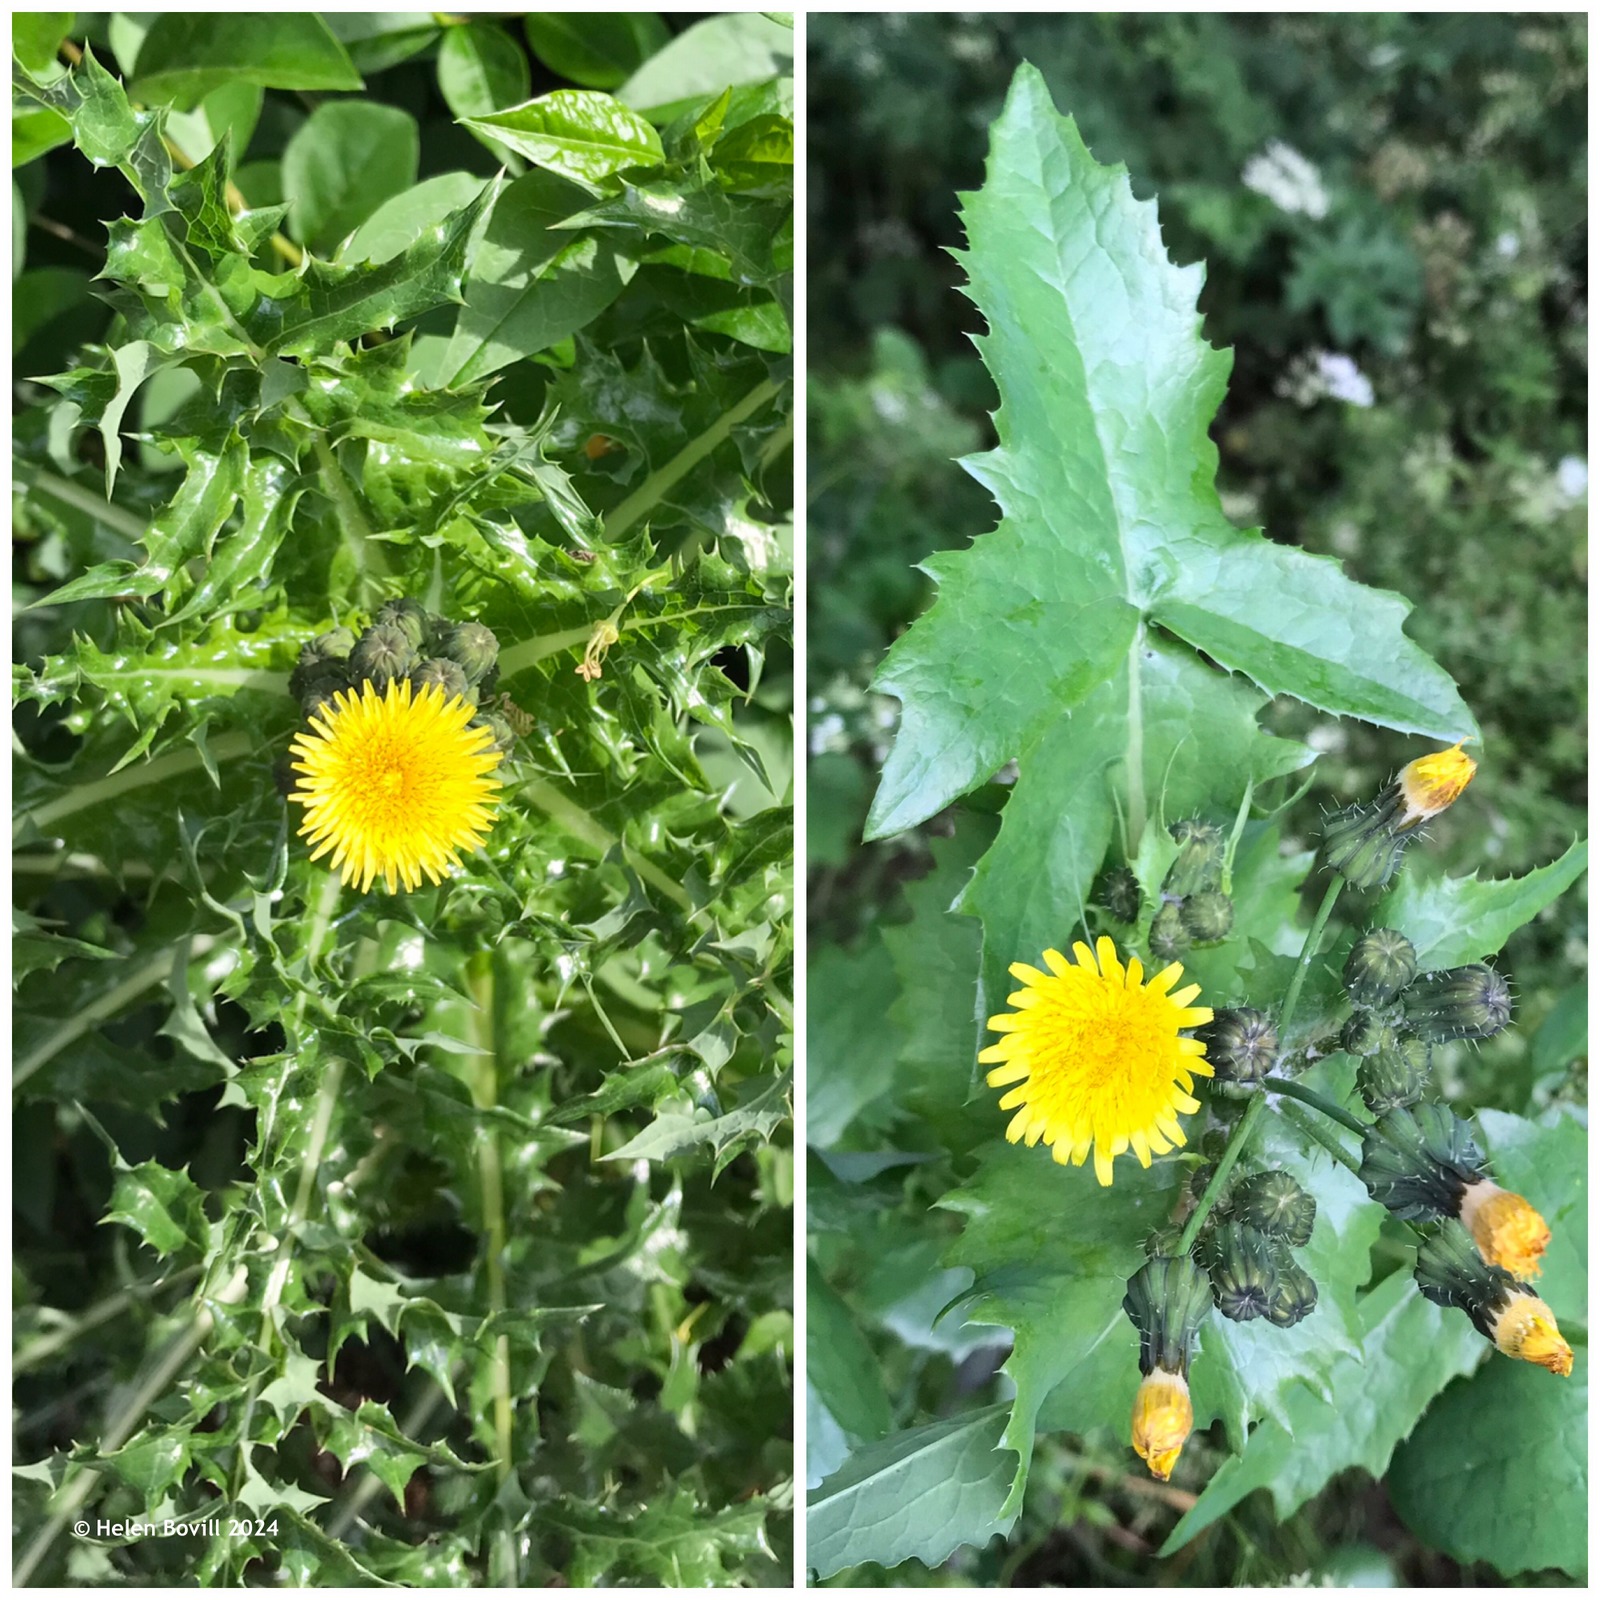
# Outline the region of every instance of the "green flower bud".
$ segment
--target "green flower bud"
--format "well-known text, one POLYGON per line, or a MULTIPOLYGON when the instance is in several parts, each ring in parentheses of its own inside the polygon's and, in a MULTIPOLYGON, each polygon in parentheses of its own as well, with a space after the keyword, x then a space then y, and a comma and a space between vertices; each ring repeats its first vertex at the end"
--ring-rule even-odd
POLYGON ((1280 1263, 1276 1289, 1270 1297, 1266 1313, 1267 1318, 1274 1326, 1287 1329, 1294 1326, 1314 1311, 1318 1300, 1317 1286, 1308 1273, 1296 1262, 1280 1263))
POLYGON ((1357 1074, 1357 1086, 1363 1101, 1374 1116, 1382 1117, 1389 1111, 1414 1105, 1423 1098, 1431 1079, 1431 1048, 1425 1040, 1412 1037, 1393 1039, 1390 1044, 1363 1060, 1357 1074))
POLYGON ((1414 1275, 1420 1292, 1433 1303, 1465 1310, 1483 1336, 1492 1338, 1494 1316, 1520 1287, 1517 1279, 1504 1268, 1485 1262, 1467 1229, 1454 1217, 1444 1220, 1441 1226, 1419 1245, 1414 1275))
POLYGON ((1226 1150, 1229 1140, 1228 1131, 1222 1128, 1211 1128, 1205 1132, 1198 1144, 1198 1151, 1207 1161, 1214 1162, 1219 1161, 1226 1150))
POLYGON ((1140 1371, 1147 1375, 1156 1368, 1186 1374, 1198 1331, 1211 1309, 1211 1288, 1206 1276, 1188 1255, 1164 1255, 1150 1259, 1129 1281, 1122 1307, 1140 1334, 1140 1371))
POLYGON ((1364 1137, 1362 1162, 1358 1174, 1372 1196, 1402 1220, 1413 1221, 1458 1214, 1464 1189, 1487 1176, 1487 1163, 1474 1142, 1470 1126, 1447 1109, 1429 1102, 1388 1110, 1364 1137))
POLYGON ((1416 952, 1412 943, 1395 929, 1377 928, 1362 935, 1352 947, 1344 967, 1345 990, 1356 1005, 1379 1010, 1388 1005, 1411 983, 1417 972, 1416 952))
POLYGON ((334 697, 337 692, 352 688, 351 673, 346 663, 335 660, 321 660, 309 665, 298 666, 290 676, 289 691, 300 703, 302 711, 307 717, 331 712, 336 709, 334 697))
POLYGON ((1174 823, 1169 832, 1179 846, 1178 854, 1167 874, 1162 887, 1165 894, 1182 897, 1219 886, 1225 843, 1221 828, 1195 818, 1174 823))
POLYGON ((387 601, 379 609, 374 620, 377 624, 398 627, 404 632, 414 651, 421 652, 427 640, 429 629, 429 615, 421 604, 411 598, 399 598, 387 601))
POLYGON ((1153 1229, 1147 1234, 1143 1243, 1143 1251, 1146 1258, 1152 1260, 1158 1257, 1181 1255, 1181 1228, 1171 1224, 1167 1224, 1153 1229))
POLYGON ((346 627, 338 627, 319 635, 302 647, 298 657, 298 666, 309 668, 324 662, 342 662, 347 659, 356 642, 354 633, 346 627))
POLYGON ((1127 866, 1114 866, 1106 871, 1099 880, 1095 899, 1120 923, 1131 924, 1137 921, 1142 903, 1142 893, 1137 878, 1127 866))
POLYGON ((1219 942, 1227 936, 1233 924, 1234 910, 1232 901, 1219 890, 1204 890, 1190 896, 1182 904, 1180 914, 1183 929, 1195 943, 1206 944, 1219 942))
POLYGON ((1503 976, 1482 962, 1442 971, 1425 973, 1402 996, 1402 1010, 1406 1024, 1422 1037, 1434 1043, 1456 1039, 1483 1040, 1499 1034, 1509 1022, 1512 1007, 1509 987, 1503 976))
POLYGON ((470 685, 479 685, 495 666, 498 649, 498 640, 491 630, 476 622, 467 622, 454 627, 443 640, 439 654, 461 666, 470 685))
POLYGON ((1394 1029, 1370 1011, 1358 1009, 1349 1018, 1340 1035, 1341 1047, 1348 1053, 1363 1057, 1370 1056, 1385 1048, 1392 1048, 1397 1040, 1394 1029))
POLYGON ((1210 1246, 1209 1273, 1214 1302, 1221 1314, 1232 1320, 1243 1322, 1265 1315, 1279 1286, 1279 1273, 1268 1240, 1258 1230, 1231 1220, 1217 1227, 1210 1246))
POLYGON ((1395 833, 1393 825, 1395 808, 1391 805, 1365 806, 1358 805, 1337 812, 1325 822, 1323 834, 1327 865, 1355 888, 1367 890, 1383 887, 1394 874, 1404 850, 1406 837, 1395 833))
POLYGON ((406 677, 416 661, 416 652, 405 630, 395 624, 378 624, 366 630, 351 653, 350 666, 356 676, 371 682, 378 693, 382 694, 390 683, 406 677))
POLYGON ((1271 1072, 1277 1058, 1278 1040, 1274 1023, 1262 1012, 1251 1007, 1216 1009, 1212 1022, 1197 1030, 1195 1036, 1207 1044, 1206 1061, 1213 1067, 1214 1081, 1254 1085, 1271 1072))
POLYGON ((456 662, 438 658, 431 658, 421 662, 409 673, 414 693, 419 693, 436 684, 443 689, 446 703, 458 697, 476 704, 476 695, 470 690, 464 671, 456 662))
POLYGON ((1189 1196, 1196 1205, 1200 1202, 1216 1170, 1215 1162, 1206 1162, 1196 1167, 1190 1172, 1187 1185, 1189 1196))
POLYGON ((1181 956, 1190 946, 1190 938, 1182 923, 1181 911, 1177 902, 1164 903, 1153 920, 1149 935, 1149 947, 1152 957, 1165 962, 1181 956))
POLYGON ((1232 1215, 1242 1223, 1290 1247, 1303 1247, 1310 1239, 1316 1215, 1316 1200, 1303 1191, 1292 1175, 1280 1170, 1270 1170, 1256 1173, 1236 1184, 1231 1193, 1232 1215))
POLYGON ((480 712, 469 726, 487 726, 493 734, 495 746, 502 755, 510 755, 513 751, 516 741, 516 735, 509 722, 503 717, 497 714, 480 712))

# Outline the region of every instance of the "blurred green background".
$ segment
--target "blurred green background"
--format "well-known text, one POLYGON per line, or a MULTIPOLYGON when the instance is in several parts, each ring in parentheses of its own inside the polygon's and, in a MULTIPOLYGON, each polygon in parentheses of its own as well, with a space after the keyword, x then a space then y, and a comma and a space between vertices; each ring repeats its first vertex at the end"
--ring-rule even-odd
MULTIPOLYGON (((884 649, 930 599, 916 561, 991 529, 994 505, 952 458, 992 446, 992 388, 969 340, 982 321, 959 291, 957 193, 980 185, 988 130, 1019 61, 1036 65, 1101 162, 1126 162, 1139 197, 1158 196, 1164 237, 1176 262, 1206 261, 1206 337, 1235 351, 1230 393, 1215 428, 1224 505, 1236 523, 1341 559, 1352 576, 1412 600, 1408 632, 1455 676, 1485 733, 1479 774, 1465 800, 1433 825, 1428 857, 1449 873, 1518 874, 1552 859, 1586 826, 1586 20, 1582 15, 817 15, 810 19, 809 839, 812 1005, 832 1009, 870 930, 908 918, 904 887, 929 870, 929 837, 949 832, 949 820, 867 847, 859 834, 898 708, 867 688, 884 649)), ((1023 1584, 1282 1582, 1301 1574, 1361 1585, 1502 1582, 1490 1568, 1462 1570, 1412 1539, 1369 1478, 1348 1473, 1280 1529, 1260 1495, 1167 1564, 1150 1560, 1176 1515, 1170 1492, 1058 1439, 1043 1439, 1027 1508, 1010 1545, 961 1554, 937 1575, 902 1566, 890 1581, 1023 1584)), ((1581 885, 1511 941, 1501 962, 1516 982, 1517 1025, 1483 1048, 1441 1051, 1440 1086, 1455 1101, 1531 1114, 1555 1102, 1586 1103, 1585 903, 1581 885)), ((1309 847, 1323 809, 1371 794, 1418 743, 1279 702, 1269 723, 1319 750, 1316 784, 1288 816, 1286 834, 1309 847)), ((928 1412, 998 1397, 992 1370, 1003 1352, 903 1348, 884 1328, 873 1344, 890 1380, 928 1412)))

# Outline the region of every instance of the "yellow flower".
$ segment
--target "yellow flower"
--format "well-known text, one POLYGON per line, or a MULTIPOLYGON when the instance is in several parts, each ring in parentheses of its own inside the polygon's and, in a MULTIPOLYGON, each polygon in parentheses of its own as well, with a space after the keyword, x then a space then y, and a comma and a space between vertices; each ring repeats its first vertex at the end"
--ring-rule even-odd
POLYGON ((1191 1095, 1194 1073, 1211 1076, 1203 1042, 1181 1036, 1180 1030, 1211 1022, 1213 1010, 1189 1005, 1200 993, 1198 984, 1168 994, 1184 970, 1173 962, 1144 985, 1142 965, 1135 958, 1124 968, 1109 937, 1100 937, 1095 954, 1082 942, 1074 944, 1075 965, 1053 949, 1043 953, 1049 975, 1021 962, 1009 969, 1024 987, 1007 1000, 1017 1010, 991 1018, 988 1026, 1005 1037, 979 1054, 980 1063, 999 1063, 986 1079, 991 1086, 1016 1084, 999 1102, 1001 1110, 1018 1108, 1005 1134, 1009 1142, 1048 1143, 1057 1162, 1082 1165, 1092 1146, 1100 1185, 1111 1184, 1114 1158, 1131 1147, 1142 1166, 1149 1167, 1152 1151, 1159 1154, 1186 1142, 1177 1117, 1200 1109, 1191 1095))
POLYGON ((1573 1365, 1572 1351, 1560 1333, 1553 1312, 1541 1299, 1523 1290, 1515 1290, 1504 1307, 1490 1313, 1490 1331, 1497 1348, 1509 1356, 1541 1365, 1557 1375, 1569 1376, 1573 1365))
POLYGON ((300 785, 289 800, 307 808, 298 831, 314 845, 313 861, 333 850, 332 867, 365 893, 379 876, 392 894, 400 881, 409 891, 420 887, 423 874, 437 884, 463 851, 477 847, 492 823, 500 782, 489 775, 501 762, 488 727, 468 728, 475 709, 459 695, 446 702, 442 687, 431 684, 414 698, 409 680, 391 681, 381 700, 369 680, 359 696, 345 690, 335 694, 335 709, 311 717, 312 734, 299 734, 292 743, 300 785))
POLYGON ((1404 767, 1396 780, 1403 806, 1395 825, 1398 829, 1406 829, 1441 813, 1457 799, 1471 781, 1477 769, 1477 763, 1465 753, 1459 741, 1454 747, 1413 760, 1404 767))
POLYGON ((1552 1232, 1538 1211, 1523 1197, 1485 1180, 1468 1185, 1463 1192, 1459 1213, 1486 1262, 1500 1266, 1522 1281, 1540 1275, 1540 1259, 1550 1240, 1552 1232))
POLYGON ((1193 1427, 1193 1408, 1186 1379, 1182 1375, 1157 1368, 1144 1378, 1136 1395, 1132 1417, 1132 1445, 1156 1478, 1166 1482, 1193 1427))

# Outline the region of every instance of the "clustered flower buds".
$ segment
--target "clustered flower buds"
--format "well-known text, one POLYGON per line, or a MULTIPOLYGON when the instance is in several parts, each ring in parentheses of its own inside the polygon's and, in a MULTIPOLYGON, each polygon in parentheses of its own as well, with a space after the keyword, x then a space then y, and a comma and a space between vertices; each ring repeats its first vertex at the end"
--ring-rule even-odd
POLYGON ((1104 873, 1097 886, 1096 900, 1118 923, 1131 924, 1137 921, 1142 906, 1142 893, 1136 875, 1127 866, 1113 866, 1104 873))
POLYGON ((1275 1025, 1265 1013, 1248 1007, 1216 1009, 1212 1022, 1197 1031, 1197 1036, 1207 1044, 1206 1060, 1213 1067, 1213 1083, 1229 1096, 1236 1098, 1252 1093, 1272 1070, 1277 1060, 1279 1043, 1275 1025))
POLYGON ((1419 824, 1445 811, 1465 789, 1476 771, 1476 763, 1458 745, 1409 762, 1375 801, 1349 807, 1330 816, 1324 827, 1324 845, 1327 865, 1358 889, 1378 889, 1388 883, 1419 824))
POLYGON ((1198 1243, 1200 1258, 1207 1269, 1217 1309, 1232 1321, 1249 1321, 1261 1317, 1281 1328, 1292 1327, 1314 1311, 1318 1297, 1315 1283, 1289 1252, 1308 1243, 1315 1223, 1316 1203, 1288 1172, 1267 1169, 1234 1182, 1214 1207, 1198 1243))
POLYGON ((1400 1003, 1405 1022, 1418 1035, 1435 1043, 1454 1039, 1481 1040, 1495 1036, 1507 1026, 1511 1012, 1511 993, 1504 977, 1482 962, 1447 970, 1422 974, 1405 992, 1400 1003))
MULTIPOLYGON (((1234 921, 1234 904, 1221 887, 1226 842, 1219 826, 1200 819, 1187 819, 1173 824, 1169 830, 1179 849, 1166 874, 1148 936, 1150 955, 1163 962, 1180 958, 1191 946, 1217 944, 1228 937, 1234 921)), ((1114 868, 1101 881, 1099 900, 1119 920, 1132 922, 1138 915, 1140 900, 1137 881, 1126 868, 1114 868)))

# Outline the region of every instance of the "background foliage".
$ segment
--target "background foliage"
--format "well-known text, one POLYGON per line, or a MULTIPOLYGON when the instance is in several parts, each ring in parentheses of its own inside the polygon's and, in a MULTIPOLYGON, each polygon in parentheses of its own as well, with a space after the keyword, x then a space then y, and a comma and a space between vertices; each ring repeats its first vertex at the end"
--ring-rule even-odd
POLYGON ((785 1581, 790 1562, 791 1148, 789 702, 792 31, 768 18, 235 13, 18 17, 15 115, 16 846, 16 1575, 36 1583, 764 1584, 785 1581), (291 830, 274 772, 300 716, 286 686, 300 644, 398 594, 493 628, 518 740, 496 829, 455 878, 410 896, 345 892, 291 830), (225 1519, 216 1538, 76 1538, 77 1517, 225 1519))
MULTIPOLYGON (((1311 1570, 1339 1581, 1458 1581, 1448 1555, 1510 1572, 1580 1564, 1559 1517, 1531 1512, 1534 1543, 1490 1542, 1428 1514, 1446 1495, 1419 1495, 1429 1432, 1457 1392, 1474 1394, 1493 1363, 1432 1409, 1376 1486, 1393 1444, 1304 1450, 1288 1380, 1276 1402, 1289 1410, 1255 1428, 1242 1473, 1202 1437, 1166 1487, 1129 1473, 1120 1433, 1053 1434, 1072 1416, 1047 1399, 1020 1520, 1007 1544, 983 1544, 1016 1460, 991 1450, 1005 1426, 1004 1348, 984 1327, 937 1313, 1005 1252, 1006 1241, 969 1242, 989 1187, 1006 1177, 978 1148, 998 1129, 970 1106, 975 922, 945 914, 994 838, 1006 783, 871 846, 858 844, 896 712, 867 687, 884 648, 930 597, 914 567, 929 551, 962 544, 995 524, 986 490, 950 461, 991 443, 995 391, 967 340, 983 323, 957 290, 955 193, 978 186, 988 127, 1020 58, 1042 71, 1097 159, 1128 162, 1136 195, 1160 194, 1162 237, 1175 262, 1205 259, 1205 339, 1236 353, 1214 437, 1224 509, 1234 523, 1340 558, 1347 573, 1417 604, 1406 629, 1460 684, 1484 735, 1485 762, 1468 798, 1413 853, 1419 896, 1440 868, 1521 874, 1561 856, 1582 826, 1584 336, 1581 22, 1479 18, 817 18, 812 24, 811 1484, 829 1483, 839 1537, 823 1568, 872 1581, 849 1534, 868 1525, 876 1473, 922 1474, 939 1508, 876 1558, 918 1557, 941 1564, 959 1523, 975 1546, 938 1568, 936 1582, 1276 1581, 1311 1570), (1296 1452, 1271 1458, 1275 1427, 1295 1434, 1296 1452), (1286 1461, 1306 1463, 1298 1489, 1285 1480, 1286 1461)), ((1548 1202, 1572 1219, 1585 1093, 1582 905, 1580 890, 1512 935, 1500 963, 1514 972, 1518 1025, 1481 1051, 1445 1051, 1445 1093, 1464 1106, 1490 1106, 1537 1122, 1567 1165, 1548 1202)), ((1319 808, 1370 794, 1417 743, 1281 700, 1265 714, 1267 728, 1319 754, 1311 792, 1273 824, 1251 824, 1240 876, 1254 886, 1239 915, 1296 948, 1297 888, 1309 867, 1319 808)), ((1358 1326, 1325 1324, 1320 1382, 1337 1385, 1340 1339, 1365 1349, 1442 1349, 1446 1326, 1406 1288, 1400 1236, 1340 1233, 1347 1260, 1322 1262, 1354 1291, 1370 1280, 1358 1326)), ((1463 1342, 1459 1359, 1428 1363, 1413 1417, 1454 1371, 1468 1371, 1482 1351, 1463 1342)), ((1213 982, 1248 982, 1243 950, 1207 953, 1213 982)), ((1578 1419, 1583 1397, 1544 1396, 1578 1419)), ((914 1559, 894 1581, 930 1581, 914 1559)))

